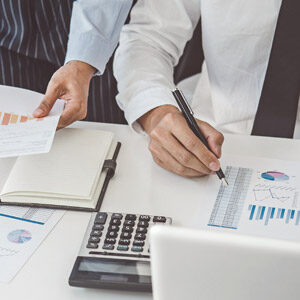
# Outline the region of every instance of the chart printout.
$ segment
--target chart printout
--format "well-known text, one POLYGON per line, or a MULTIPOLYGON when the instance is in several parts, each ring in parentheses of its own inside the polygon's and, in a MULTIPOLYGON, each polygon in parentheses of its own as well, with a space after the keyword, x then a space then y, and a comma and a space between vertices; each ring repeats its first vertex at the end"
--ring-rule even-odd
POLYGON ((0 158, 9 157, 32 154, 45 153, 49 152, 51 147, 58 122, 59 121, 60 113, 42 118, 36 119, 29 115, 4 112, 0 112, 0 158))
POLYGON ((65 212, 51 209, 43 209, 23 207, 0 206, 0 267, 0 282, 6 283, 12 280, 14 277, 22 267, 57 223, 65 212))
POLYGON ((207 215, 200 218, 204 221, 201 227, 212 230, 232 232, 262 236, 266 237, 300 241, 300 205, 299 200, 300 174, 298 174, 300 167, 300 163, 258 158, 252 159, 250 158, 244 159, 239 158, 240 164, 238 166, 236 158, 234 165, 230 165, 230 160, 225 169, 225 175, 230 185, 227 187, 217 182, 213 177, 209 178, 208 184, 209 190, 207 193, 207 215))

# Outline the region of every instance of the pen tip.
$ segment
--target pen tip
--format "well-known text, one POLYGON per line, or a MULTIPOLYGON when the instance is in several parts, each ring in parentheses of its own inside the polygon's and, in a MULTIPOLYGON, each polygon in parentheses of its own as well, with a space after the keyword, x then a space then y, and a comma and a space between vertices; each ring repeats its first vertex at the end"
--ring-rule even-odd
POLYGON ((222 180, 222 182, 225 186, 229 186, 229 185, 226 179, 224 178, 220 179, 222 180))

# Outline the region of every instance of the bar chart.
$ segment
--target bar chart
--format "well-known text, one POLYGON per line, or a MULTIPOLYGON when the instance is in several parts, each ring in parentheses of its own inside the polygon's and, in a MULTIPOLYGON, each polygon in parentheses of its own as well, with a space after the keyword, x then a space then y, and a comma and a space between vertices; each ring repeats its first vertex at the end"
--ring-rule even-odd
POLYGON ((248 208, 249 214, 249 220, 252 221, 263 222, 266 227, 271 221, 280 222, 286 224, 294 224, 295 226, 299 226, 300 224, 300 210, 283 208, 274 207, 270 207, 252 204, 249 204, 248 208))
POLYGON ((4 112, 0 112, 0 124, 3 125, 8 125, 13 124, 24 123, 28 121, 33 120, 42 121, 43 119, 44 118, 39 118, 37 119, 32 116, 23 115, 11 113, 4 112))

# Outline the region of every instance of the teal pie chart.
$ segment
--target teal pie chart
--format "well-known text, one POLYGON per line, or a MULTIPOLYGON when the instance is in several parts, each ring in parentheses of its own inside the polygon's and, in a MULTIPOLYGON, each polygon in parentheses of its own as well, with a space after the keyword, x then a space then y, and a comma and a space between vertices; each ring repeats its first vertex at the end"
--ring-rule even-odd
POLYGON ((285 181, 289 180, 289 176, 284 173, 275 171, 269 171, 261 174, 261 177, 264 179, 272 181, 285 181))

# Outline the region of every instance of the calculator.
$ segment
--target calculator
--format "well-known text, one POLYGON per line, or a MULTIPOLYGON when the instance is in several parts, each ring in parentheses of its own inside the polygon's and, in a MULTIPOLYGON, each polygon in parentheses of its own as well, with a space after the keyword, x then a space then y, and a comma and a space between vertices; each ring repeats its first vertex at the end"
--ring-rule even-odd
POLYGON ((71 274, 69 280, 70 286, 97 288, 152 292, 150 262, 150 248, 148 235, 151 227, 157 224, 164 225, 169 225, 173 222, 171 218, 162 216, 100 212, 92 214, 79 254, 76 260, 71 274))

